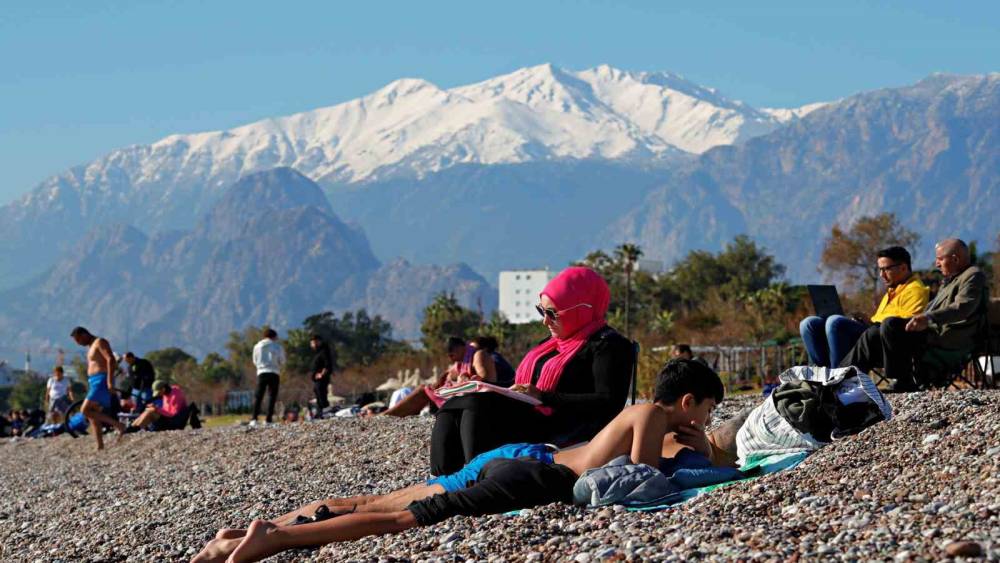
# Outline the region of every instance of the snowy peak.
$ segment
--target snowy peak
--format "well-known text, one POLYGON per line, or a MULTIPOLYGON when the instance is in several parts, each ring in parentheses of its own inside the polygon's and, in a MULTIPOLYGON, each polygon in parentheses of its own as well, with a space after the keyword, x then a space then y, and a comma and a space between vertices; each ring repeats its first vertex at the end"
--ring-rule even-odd
MULTIPOLYGON (((544 63, 473 84, 445 90, 425 80, 410 78, 399 79, 364 97, 330 107, 279 118, 266 119, 226 131, 170 136, 152 145, 152 153, 182 166, 197 166, 201 172, 222 174, 218 186, 257 170, 277 166, 292 166, 315 180, 352 183, 399 173, 422 175, 462 163, 496 164, 567 158, 662 158, 682 151, 699 153, 719 144, 729 144, 771 131, 796 114, 781 115, 759 111, 670 73, 633 73, 604 65, 577 73, 544 63)), ((162 166, 153 163, 145 172, 162 166)))

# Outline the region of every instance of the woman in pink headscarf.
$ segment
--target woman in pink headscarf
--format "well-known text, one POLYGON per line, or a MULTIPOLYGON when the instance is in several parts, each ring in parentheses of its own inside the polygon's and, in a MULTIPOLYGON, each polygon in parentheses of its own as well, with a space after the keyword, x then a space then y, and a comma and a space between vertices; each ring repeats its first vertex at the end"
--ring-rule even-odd
POLYGON ((627 394, 634 359, 630 342, 606 324, 605 317, 610 302, 610 291, 604 279, 594 271, 584 267, 572 267, 565 270, 548 283, 539 296, 538 311, 551 336, 528 352, 517 368, 515 382, 511 388, 541 400, 543 405, 535 406, 493 393, 477 393, 454 398, 444 403, 436 418, 431 443, 431 470, 436 476, 455 472, 478 454, 508 443, 523 442, 549 442, 565 444, 588 440, 622 409, 627 394))

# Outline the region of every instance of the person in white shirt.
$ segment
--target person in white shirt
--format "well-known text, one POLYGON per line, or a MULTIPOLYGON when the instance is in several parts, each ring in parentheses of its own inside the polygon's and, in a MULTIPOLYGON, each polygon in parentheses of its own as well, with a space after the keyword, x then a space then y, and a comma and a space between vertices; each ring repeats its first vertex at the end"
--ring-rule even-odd
POLYGON ((74 399, 69 380, 65 378, 64 371, 62 366, 56 366, 53 371, 53 375, 47 380, 45 395, 45 404, 47 405, 51 422, 56 423, 61 422, 63 413, 72 403, 74 399))
POLYGON ((279 389, 279 374, 285 359, 283 349, 277 339, 277 332, 268 327, 264 332, 264 338, 254 346, 252 357, 257 374, 257 386, 251 422, 256 425, 265 391, 269 393, 266 423, 272 423, 274 408, 279 389))

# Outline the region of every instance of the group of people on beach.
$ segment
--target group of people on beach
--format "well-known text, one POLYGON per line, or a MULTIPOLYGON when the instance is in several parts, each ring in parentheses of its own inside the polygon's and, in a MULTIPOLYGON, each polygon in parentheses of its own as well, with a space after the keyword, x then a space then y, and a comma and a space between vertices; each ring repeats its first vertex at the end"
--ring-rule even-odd
MULTIPOLYGON (((624 407, 634 355, 631 343, 605 323, 610 294, 607 284, 592 270, 576 266, 561 273, 543 289, 537 309, 551 336, 529 352, 517 367, 511 389, 534 399, 535 403, 516 400, 499 393, 472 393, 437 402, 434 388, 413 394, 417 406, 432 402, 439 405, 431 436, 430 471, 434 478, 388 494, 321 500, 270 520, 255 520, 245 529, 221 529, 194 559, 194 563, 255 561, 288 549, 314 546, 431 525, 456 515, 484 515, 572 499, 572 487, 585 471, 597 468, 624 454, 633 463, 661 467, 683 450, 694 450, 716 464, 731 464, 735 456, 731 427, 723 433, 705 433, 714 408, 723 398, 724 388, 717 374, 688 349, 679 351, 658 375, 652 403, 624 407)), ((846 318, 804 319, 801 330, 812 364, 829 367, 853 366, 863 371, 881 367, 899 392, 917 388, 920 362, 932 349, 954 358, 968 354, 986 317, 987 297, 984 274, 971 263, 968 246, 959 239, 945 239, 935 246, 935 265, 945 277, 935 299, 929 300, 929 291, 913 273, 908 251, 896 246, 879 251, 876 266, 887 290, 873 317, 863 321, 846 318)), ((477 350, 457 341, 452 351, 454 382, 494 377, 477 350)), ((414 405, 407 405, 400 414, 412 413, 414 405)))
MULTIPOLYGON (((449 398, 440 404, 431 435, 430 479, 390 494, 317 501, 269 521, 257 519, 245 529, 224 529, 192 560, 201 563, 212 561, 255 561, 283 550, 400 531, 439 522, 453 516, 491 514, 560 501, 570 502, 573 485, 582 473, 626 454, 632 461, 656 467, 687 446, 711 458, 714 452, 705 430, 716 404, 722 401, 724 388, 717 374, 701 362, 683 359, 670 361, 659 375, 652 403, 636 405, 623 410, 635 356, 631 342, 605 323, 611 292, 599 274, 585 267, 571 267, 554 277, 541 293, 538 311, 551 336, 527 353, 515 371, 511 391, 533 399, 525 402, 500 393, 480 392, 449 398)), ((455 343, 455 381, 495 377, 482 361, 475 361, 480 350, 466 350, 455 343)))
MULTIPOLYGON (((321 500, 270 520, 255 520, 245 529, 222 529, 193 560, 197 563, 255 561, 290 548, 308 547, 433 524, 453 516, 492 514, 554 502, 570 502, 574 483, 583 474, 625 454, 631 463, 663 468, 682 451, 694 451, 712 464, 729 465, 735 460, 735 445, 729 434, 705 433, 714 408, 723 399, 724 387, 718 375, 689 349, 681 350, 658 374, 651 403, 625 407, 635 355, 633 344, 605 322, 611 295, 606 281, 586 267, 570 267, 551 280, 539 295, 538 312, 550 336, 528 352, 513 372, 508 394, 489 391, 446 396, 445 389, 471 381, 498 383, 502 370, 494 341, 452 342, 447 348, 453 363, 441 382, 415 392, 386 414, 404 416, 433 403, 438 408, 430 438, 430 479, 390 494, 321 500)), ((930 349, 957 356, 971 350, 987 301, 984 275, 972 264, 966 243, 950 238, 936 245, 935 265, 946 276, 934 300, 912 272, 909 253, 898 246, 879 251, 877 269, 888 290, 874 315, 863 322, 849 318, 805 319, 800 327, 812 363, 823 366, 854 366, 865 372, 880 366, 902 391, 917 387, 916 366, 930 349)), ((101 389, 111 385, 108 374, 112 353, 106 341, 77 328, 72 337, 88 348, 87 364, 91 384, 84 410, 89 419, 119 428, 121 424, 100 413, 101 389)), ((255 414, 266 389, 274 397, 278 389, 266 376, 280 369, 280 349, 272 332, 253 351, 260 379, 255 414)), ((333 372, 333 360, 319 359, 317 381, 333 372)))

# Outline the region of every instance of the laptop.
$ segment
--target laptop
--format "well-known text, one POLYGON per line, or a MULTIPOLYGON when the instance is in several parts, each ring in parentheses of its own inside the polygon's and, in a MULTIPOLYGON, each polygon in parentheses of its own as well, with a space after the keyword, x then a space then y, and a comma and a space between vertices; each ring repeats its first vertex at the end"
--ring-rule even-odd
POLYGON ((842 315, 844 314, 841 302, 835 286, 831 285, 807 285, 808 290, 817 316, 824 318, 824 319, 833 315, 842 315))

